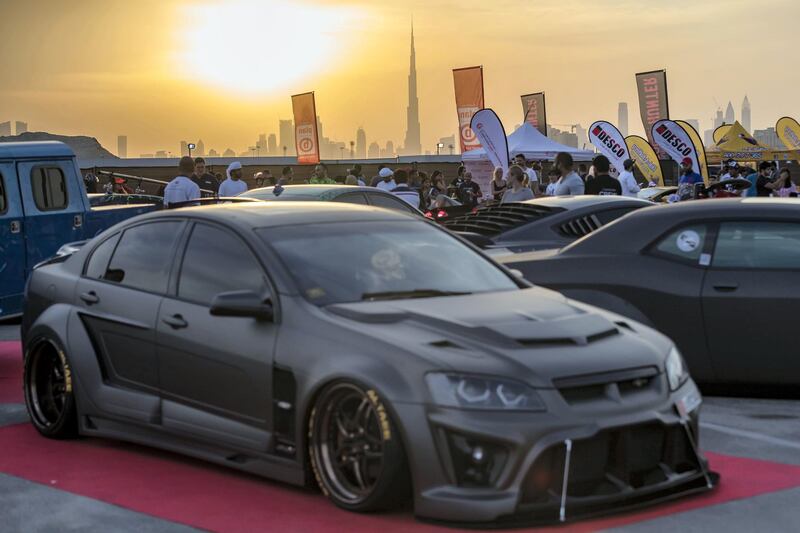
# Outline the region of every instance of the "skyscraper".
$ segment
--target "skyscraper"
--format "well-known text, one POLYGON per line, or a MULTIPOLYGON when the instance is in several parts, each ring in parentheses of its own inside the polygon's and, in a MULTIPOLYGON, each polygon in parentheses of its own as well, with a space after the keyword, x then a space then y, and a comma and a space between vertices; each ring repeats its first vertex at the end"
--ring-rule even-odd
POLYGON ((725 116, 724 119, 726 124, 733 124, 735 121, 735 114, 734 109, 731 102, 729 101, 725 112, 725 116))
POLYGON ((623 137, 627 137, 629 132, 628 105, 626 102, 620 102, 618 105, 618 126, 619 130, 623 137))
POLYGON ((686 122, 691 125, 694 129, 699 134, 700 129, 699 124, 699 120, 695 119, 686 119, 686 122))
POLYGON ((275 134, 271 133, 268 137, 267 148, 268 154, 273 156, 278 154, 277 142, 277 138, 275 134))
POLYGON ((9 136, 11 135, 11 122, 9 121, 5 121, 7 122, 0 123, 0 137, 9 136))
POLYGON ((295 142, 293 120, 279 120, 279 133, 280 155, 283 155, 284 146, 286 149, 286 154, 293 154, 295 150, 295 142))
POLYGON ((187 141, 181 141, 180 144, 180 153, 182 157, 185 156, 189 156, 189 152, 188 145, 187 141))
POLYGON ((366 158, 367 154, 367 143, 365 131, 363 127, 359 127, 357 131, 356 138, 356 157, 360 159, 366 158))
POLYGON ((261 133, 257 142, 256 145, 261 154, 265 154, 268 153, 268 149, 267 138, 266 134, 261 133))
POLYGON ((200 139, 199 139, 196 144, 196 149, 195 147, 194 155, 199 156, 205 156, 205 149, 204 142, 200 139))
POLYGON ((722 109, 718 107, 716 111, 716 114, 714 120, 714 129, 715 129, 722 125, 723 121, 723 114, 722 109))
POLYGON ((117 153, 118 157, 123 158, 127 158, 127 136, 123 135, 119 135, 117 141, 117 153))
POLYGON ((16 121, 15 125, 16 127, 16 135, 20 135, 20 134, 28 132, 28 124, 25 122, 20 121, 16 121))
POLYGON ((380 147, 377 142, 373 142, 369 145, 368 152, 368 158, 372 159, 376 159, 380 157, 380 147))
POLYGON ((751 132, 751 109, 749 100, 747 96, 745 95, 741 108, 741 123, 746 131, 751 132))
POLYGON ((394 145, 392 141, 387 141, 385 150, 386 150, 387 157, 394 157, 395 155, 395 150, 394 145))
POLYGON ((408 78, 408 90, 409 100, 407 110, 407 129, 404 144, 404 153, 408 155, 415 155, 421 153, 420 127, 419 116, 419 103, 417 93, 417 84, 416 65, 414 35, 412 22, 411 35, 410 64, 410 70, 408 78))

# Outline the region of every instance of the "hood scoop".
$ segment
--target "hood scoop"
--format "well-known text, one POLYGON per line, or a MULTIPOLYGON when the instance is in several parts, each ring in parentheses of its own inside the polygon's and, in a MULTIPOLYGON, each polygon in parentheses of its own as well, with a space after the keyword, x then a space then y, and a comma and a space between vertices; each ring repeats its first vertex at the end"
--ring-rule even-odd
POLYGON ((513 340, 522 347, 539 347, 565 345, 586 345, 619 334, 619 329, 612 323, 600 315, 590 314, 582 314, 569 316, 552 320, 537 322, 527 321, 498 324, 489 326, 495 331, 513 340))

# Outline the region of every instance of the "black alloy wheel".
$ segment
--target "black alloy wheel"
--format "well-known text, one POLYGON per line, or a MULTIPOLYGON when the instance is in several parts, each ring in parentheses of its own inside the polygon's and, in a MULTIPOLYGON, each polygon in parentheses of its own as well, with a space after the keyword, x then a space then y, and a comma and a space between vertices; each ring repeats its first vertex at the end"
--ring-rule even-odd
POLYGON ((309 453, 314 474, 321 489, 337 506, 354 511, 368 511, 389 508, 399 504, 408 495, 409 479, 405 456, 399 435, 387 409, 374 390, 363 388, 350 382, 338 382, 327 387, 320 393, 309 420, 309 453))
POLYGON ((44 341, 39 343, 30 351, 25 360, 24 373, 24 392, 27 409, 33 425, 42 435, 52 438, 69 438, 77 435, 77 419, 71 371, 65 353, 50 341, 44 341))

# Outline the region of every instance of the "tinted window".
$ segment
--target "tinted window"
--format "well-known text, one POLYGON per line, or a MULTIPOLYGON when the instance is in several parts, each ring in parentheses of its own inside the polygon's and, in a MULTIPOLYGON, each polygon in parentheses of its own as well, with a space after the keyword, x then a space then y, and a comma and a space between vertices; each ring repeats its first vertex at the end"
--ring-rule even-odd
POLYGON ((601 211, 595 214, 599 221, 604 225, 609 223, 639 208, 640 206, 635 207, 630 207, 618 208, 609 210, 601 211))
POLYGON ((2 175, 0 175, 0 214, 5 213, 7 207, 7 203, 4 182, 2 175))
POLYGON ((707 233, 707 229, 705 225, 695 225, 691 226, 685 226, 678 229, 669 234, 656 245, 657 252, 670 258, 694 263, 698 262, 703 251, 705 245, 707 233))
POLYGON ((781 269, 800 269, 800 224, 777 222, 730 222, 721 224, 713 259, 713 267, 732 268, 781 269))
POLYGON ((414 212, 407 203, 394 197, 395 196, 370 193, 369 196, 370 203, 375 206, 385 208, 402 211, 406 213, 414 212))
POLYGON ((267 287, 262 268, 246 245, 237 237, 231 233, 205 224, 197 224, 193 230, 183 259, 178 288, 179 297, 202 304, 208 305, 216 295, 225 292, 244 290, 251 290, 261 294, 265 292, 267 287))
POLYGON ((64 209, 67 205, 67 194, 65 177, 61 169, 56 167, 35 167, 32 171, 31 180, 31 184, 34 200, 37 207, 40 211, 55 210, 64 209))
POLYGON ((177 221, 142 224, 129 229, 124 232, 114 253, 103 279, 134 288, 159 293, 166 292, 173 254, 178 241, 183 222, 177 221))
POLYGON ((333 201, 347 203, 362 205, 367 205, 367 201, 365 196, 361 193, 352 193, 348 194, 341 195, 333 199, 333 201))
POLYGON ((91 278, 102 279, 105 275, 110 258, 119 239, 119 233, 107 239, 94 250, 87 264, 85 275, 91 278))

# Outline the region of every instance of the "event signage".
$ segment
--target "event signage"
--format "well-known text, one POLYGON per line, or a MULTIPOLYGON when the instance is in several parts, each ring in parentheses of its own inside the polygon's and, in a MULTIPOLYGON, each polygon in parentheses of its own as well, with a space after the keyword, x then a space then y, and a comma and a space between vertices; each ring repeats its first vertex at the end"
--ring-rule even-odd
POLYGON ((652 71, 635 74, 637 87, 641 120, 650 142, 661 159, 667 159, 666 154, 659 148, 651 134, 653 125, 658 121, 669 118, 666 74, 665 70, 652 71))
POLYGON ((714 129, 712 136, 715 144, 717 145, 722 144, 727 141, 726 136, 731 129, 733 125, 731 124, 723 124, 714 129))
POLYGON ((645 139, 639 136, 631 135, 625 138, 626 143, 630 156, 649 183, 654 183, 660 186, 664 185, 662 169, 657 155, 650 143, 645 139))
POLYGON ((622 171, 624 161, 630 158, 625 140, 619 130, 612 124, 606 121, 596 121, 589 127, 589 141, 604 155, 608 158, 611 163, 618 171, 622 171))
POLYGON ((675 123, 679 125, 689 136, 693 143, 697 154, 698 163, 700 168, 699 172, 703 178, 705 186, 709 186, 709 181, 710 177, 707 163, 704 145, 698 133, 690 123, 680 120, 676 120, 675 123))
POLYGON ((524 121, 530 124, 539 131, 542 135, 547 136, 547 126, 546 115, 545 96, 544 92, 521 95, 523 110, 524 121))
POLYGON ((509 168, 509 163, 508 142, 503 125, 495 112, 491 109, 482 109, 473 115, 470 125, 471 129, 475 134, 486 153, 493 166, 503 168, 505 174, 509 168))
POLYGON ((788 150, 800 150, 800 125, 797 120, 790 117, 783 117, 777 121, 775 129, 778 137, 788 150))
POLYGON ((656 144, 672 159, 679 164, 687 157, 691 159, 693 171, 700 173, 700 165, 698 160, 697 151, 691 138, 687 132, 678 124, 671 120, 659 120, 654 123, 651 129, 651 136, 656 144))
POLYGON ((292 100, 295 128, 295 138, 298 164, 316 164, 320 162, 320 157, 314 93, 311 92, 292 96, 292 100))
POLYGON ((462 153, 482 147, 480 143, 470 126, 473 115, 484 107, 484 91, 482 66, 454 69, 453 72, 456 104, 459 124, 459 132, 461 149, 462 153))

